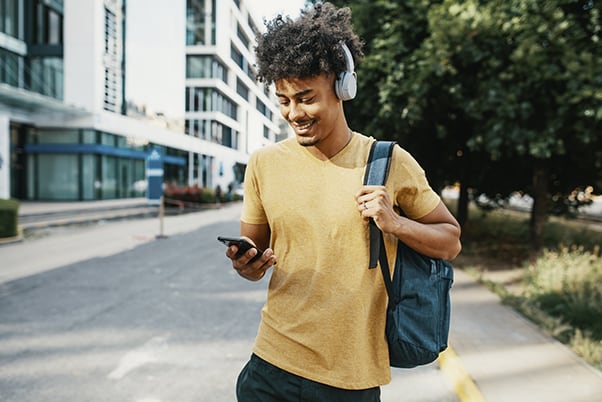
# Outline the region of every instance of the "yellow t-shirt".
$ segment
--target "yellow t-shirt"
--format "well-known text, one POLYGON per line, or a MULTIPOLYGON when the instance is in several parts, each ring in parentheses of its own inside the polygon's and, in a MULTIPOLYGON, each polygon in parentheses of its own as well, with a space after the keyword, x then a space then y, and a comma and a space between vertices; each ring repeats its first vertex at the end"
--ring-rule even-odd
MULTIPOLYGON (((369 236, 367 221, 360 216, 354 197, 361 185, 372 139, 355 132, 349 144, 329 161, 319 160, 293 138, 262 149, 251 156, 246 172, 242 221, 251 224, 269 224, 271 231, 271 244, 278 261, 272 272, 266 303, 262 310, 262 318, 254 348, 254 354, 284 370, 314 381, 345 389, 364 389, 378 386, 391 382, 387 346, 384 334, 387 298, 380 268, 369 269, 369 236)), ((410 154, 396 146, 386 188, 391 198, 402 208, 408 217, 416 219, 430 213, 439 203, 439 197, 429 186, 423 171, 410 154)), ((395 255, 395 239, 387 235, 387 253, 392 268, 395 255)))

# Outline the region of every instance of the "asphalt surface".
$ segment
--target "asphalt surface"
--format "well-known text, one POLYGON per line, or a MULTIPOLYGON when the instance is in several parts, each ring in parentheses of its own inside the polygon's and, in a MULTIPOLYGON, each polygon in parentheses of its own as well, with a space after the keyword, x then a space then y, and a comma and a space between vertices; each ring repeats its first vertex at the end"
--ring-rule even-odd
MULTIPOLYGON (((233 272, 224 256, 224 246, 216 240, 217 235, 237 234, 240 203, 184 215, 165 217, 162 225, 157 217, 125 220, 95 219, 84 225, 81 218, 76 226, 36 227, 35 233, 18 242, 0 245, 0 401, 38 402, 43 401, 127 401, 138 402, 235 401, 234 386, 238 373, 249 357, 259 320, 259 312, 265 300, 267 280, 254 283, 242 279, 233 272)), ((436 363, 412 370, 393 369, 393 383, 383 387, 382 401, 443 402, 469 401, 602 402, 602 375, 586 364, 569 350, 501 303, 497 297, 460 270, 456 270, 456 278, 452 294, 451 348, 436 363)), ((30 215, 44 213, 45 205, 30 205, 30 215)), ((55 212, 62 214, 60 205, 53 205, 55 212)), ((90 210, 101 210, 89 203, 90 210)))
MULTIPOLYGON (((215 239, 218 234, 238 234, 240 204, 225 208, 165 218, 162 238, 158 239, 159 223, 157 218, 103 222, 92 225, 50 228, 20 242, 0 245, 0 402, 78 401, 127 401, 138 402, 235 401, 234 387, 237 375, 249 357, 259 321, 259 313, 266 297, 267 279, 254 283, 240 278, 230 267, 224 255, 225 247, 215 239)), ((451 386, 436 363, 414 370, 394 370, 392 383, 383 388, 383 402, 404 400, 424 402, 459 401, 451 386)))

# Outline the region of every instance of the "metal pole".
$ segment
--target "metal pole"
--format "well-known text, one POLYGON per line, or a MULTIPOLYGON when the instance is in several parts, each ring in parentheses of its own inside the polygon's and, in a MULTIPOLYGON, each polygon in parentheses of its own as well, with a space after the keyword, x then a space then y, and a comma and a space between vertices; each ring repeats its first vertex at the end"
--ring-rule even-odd
POLYGON ((164 235, 164 197, 162 194, 160 198, 159 211, 159 234, 155 237, 158 239, 164 239, 168 237, 164 235))

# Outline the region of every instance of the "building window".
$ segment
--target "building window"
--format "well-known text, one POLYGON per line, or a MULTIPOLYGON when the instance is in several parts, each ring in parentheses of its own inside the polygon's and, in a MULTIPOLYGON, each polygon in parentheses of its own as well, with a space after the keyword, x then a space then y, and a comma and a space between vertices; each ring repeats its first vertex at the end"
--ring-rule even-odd
POLYGON ((249 88, 239 79, 237 79, 237 93, 246 100, 249 101, 249 88))
POLYGON ((37 141, 38 144, 67 144, 78 143, 80 139, 79 135, 79 131, 75 129, 46 129, 43 131, 38 132, 37 141))
POLYGON ((44 200, 78 200, 79 181, 78 156, 65 154, 39 154, 36 159, 37 168, 33 177, 37 177, 37 190, 38 198, 44 200))
POLYGON ((228 147, 233 148, 233 131, 230 127, 222 126, 222 140, 221 145, 228 147))
POLYGON ((205 137, 212 142, 218 144, 234 149, 238 149, 238 133, 230 127, 224 125, 216 121, 212 121, 206 126, 210 129, 210 133, 205 137))
POLYGON ((250 15, 249 13, 247 21, 249 26, 254 34, 257 36, 262 32, 257 28, 257 27, 251 17, 251 13, 250 15))
POLYGON ((241 27, 240 24, 237 24, 237 35, 246 48, 249 48, 250 46, 250 40, 245 33, 241 27))
POLYGON ((21 71, 18 66, 22 63, 22 57, 18 56, 18 55, 0 48, 0 82, 16 87, 20 87, 19 83, 23 80, 20 79, 21 71))
POLYGON ((19 39, 23 39, 19 33, 20 16, 19 15, 19 0, 0 0, 0 32, 4 33, 8 35, 19 39))
POLYGON ((103 106, 104 110, 110 111, 116 113, 120 113, 122 104, 123 72, 122 69, 122 57, 121 52, 123 44, 122 29, 120 22, 122 18, 119 13, 119 8, 111 9, 105 5, 104 12, 104 56, 103 60, 105 69, 104 80, 104 93, 103 106))
POLYGON ((186 44, 190 45, 205 44, 205 4, 204 0, 187 0, 186 29, 186 44))
POLYGON ((32 91, 58 99, 63 99, 63 81, 64 77, 63 64, 63 60, 60 58, 48 57, 43 58, 32 58, 30 62, 31 67, 30 86, 32 91))
POLYGON ((261 100, 257 99, 256 100, 256 109, 269 119, 271 122, 273 115, 271 111, 261 100))
POLYGON ((117 46, 116 42, 117 34, 117 28, 116 15, 112 11, 105 7, 104 35, 105 43, 105 54, 113 56, 117 56, 117 46))
POLYGON ((238 50, 231 44, 231 58, 241 69, 248 77, 255 81, 255 74, 250 64, 238 50))
POLYGON ((238 149, 240 136, 239 132, 217 121, 204 119, 198 120, 190 119, 186 121, 186 125, 188 128, 188 134, 202 139, 234 149, 238 149))
POLYGON ((51 5, 54 4, 42 0, 38 0, 36 6, 36 11, 34 15, 34 43, 40 45, 58 45, 63 43, 63 22, 62 7, 59 5, 51 5))
POLYGON ((215 1, 211 1, 211 7, 207 7, 208 3, 206 0, 187 0, 186 39, 186 45, 215 45, 216 43, 215 33, 216 15, 216 8, 215 1))
POLYGON ((244 72, 244 68, 245 64, 244 59, 241 53, 233 46, 231 46, 231 58, 244 72))
POLYGON ((186 111, 192 112, 203 111, 220 112, 233 119, 237 119, 238 105, 221 92, 213 88, 192 87, 186 89, 187 94, 186 105, 186 111))
POLYGON ((188 55, 186 61, 186 78, 217 78, 227 83, 227 69, 218 61, 211 56, 195 55, 188 55))
POLYGON ((191 136, 195 137, 202 138, 201 129, 200 125, 202 124, 202 121, 197 120, 193 119, 187 119, 185 122, 185 133, 191 136))

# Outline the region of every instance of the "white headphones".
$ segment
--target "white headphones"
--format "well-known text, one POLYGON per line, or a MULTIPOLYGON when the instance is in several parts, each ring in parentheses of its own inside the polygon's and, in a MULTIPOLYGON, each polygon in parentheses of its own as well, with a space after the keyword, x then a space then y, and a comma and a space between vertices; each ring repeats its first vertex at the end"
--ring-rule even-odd
POLYGON ((338 98, 344 101, 351 100, 356 96, 357 88, 357 81, 356 74, 354 70, 354 64, 352 55, 349 49, 345 43, 341 41, 341 46, 344 52, 346 64, 346 70, 340 73, 335 83, 335 92, 338 98))

